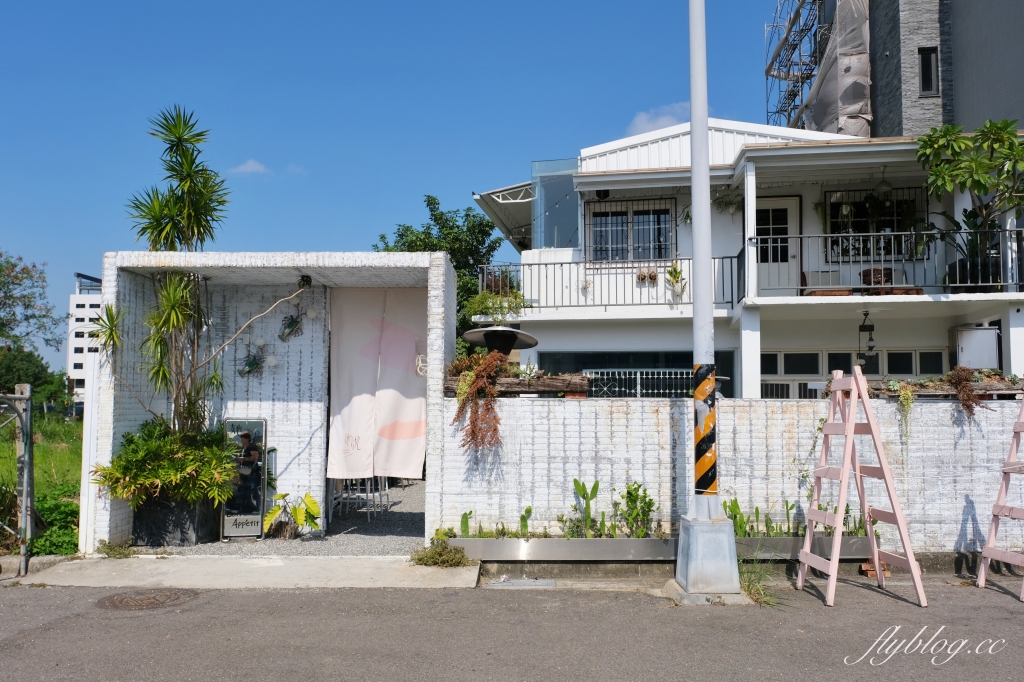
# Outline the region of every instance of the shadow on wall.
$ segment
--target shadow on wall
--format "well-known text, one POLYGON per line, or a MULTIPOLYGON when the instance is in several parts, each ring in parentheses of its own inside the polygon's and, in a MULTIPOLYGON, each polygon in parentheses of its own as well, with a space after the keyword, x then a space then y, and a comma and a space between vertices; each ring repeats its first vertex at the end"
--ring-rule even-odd
POLYGON ((985 537, 982 531, 978 518, 975 504, 969 495, 965 495, 960 528, 954 547, 955 557, 955 570, 957 574, 964 574, 977 575, 979 553, 985 542, 985 537))
POLYGON ((464 483, 480 482, 485 483, 499 482, 504 479, 502 465, 502 446, 481 449, 475 448, 469 448, 465 450, 465 473, 463 479, 464 483))

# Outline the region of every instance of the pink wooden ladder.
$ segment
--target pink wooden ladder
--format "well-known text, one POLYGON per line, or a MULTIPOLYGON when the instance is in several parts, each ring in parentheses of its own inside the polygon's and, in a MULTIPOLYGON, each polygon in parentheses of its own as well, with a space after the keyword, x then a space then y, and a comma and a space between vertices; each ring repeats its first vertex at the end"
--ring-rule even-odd
MULTIPOLYGON (((1012 474, 1024 474, 1024 462, 1017 461, 1017 456, 1021 439, 1021 434, 1024 430, 1024 405, 1023 403, 1014 426, 1008 457, 1002 468, 1003 475, 996 502, 993 509, 989 533, 982 554, 982 559, 977 582, 978 586, 984 588, 990 561, 994 559, 1002 562, 1024 567, 1024 555, 995 548, 996 538, 1002 517, 1024 521, 1024 509, 1005 504, 1012 474)), ((1020 599, 1024 602, 1024 584, 1022 586, 1020 599)))
MULTIPOLYGON (((853 474, 866 526, 872 560, 877 570, 880 566, 879 560, 902 568, 911 574, 920 605, 927 606, 919 565, 913 554, 906 521, 895 492, 892 472, 885 455, 878 423, 871 408, 866 382, 859 367, 855 365, 853 375, 844 378, 841 370, 833 371, 829 412, 822 430, 822 448, 818 466, 814 471, 813 496, 807 514, 807 530, 801 552, 797 588, 802 590, 809 566, 829 575, 826 597, 827 606, 832 606, 834 602, 850 475, 853 474), (906 557, 878 550, 873 528, 874 520, 896 525, 906 557), (865 477, 884 481, 892 512, 868 506, 863 480, 865 477), (811 552, 816 522, 834 529, 831 556, 828 560, 811 552), (879 466, 860 465, 853 435, 870 435, 878 458, 879 466), (836 513, 818 509, 824 480, 838 481, 839 486, 836 513), (828 460, 832 437, 844 437, 843 456, 840 466, 830 466, 828 460), (866 422, 857 422, 858 405, 862 406, 866 422)), ((878 586, 885 587, 884 571, 876 570, 878 586)))

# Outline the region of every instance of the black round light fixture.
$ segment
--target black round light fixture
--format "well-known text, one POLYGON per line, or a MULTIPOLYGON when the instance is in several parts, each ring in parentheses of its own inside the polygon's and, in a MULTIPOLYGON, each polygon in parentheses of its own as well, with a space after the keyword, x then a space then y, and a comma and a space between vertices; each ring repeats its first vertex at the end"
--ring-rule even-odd
POLYGON ((494 326, 470 330, 462 335, 465 340, 474 345, 485 345, 489 352, 496 350, 507 356, 512 350, 533 348, 538 345, 538 340, 530 334, 510 327, 494 326))

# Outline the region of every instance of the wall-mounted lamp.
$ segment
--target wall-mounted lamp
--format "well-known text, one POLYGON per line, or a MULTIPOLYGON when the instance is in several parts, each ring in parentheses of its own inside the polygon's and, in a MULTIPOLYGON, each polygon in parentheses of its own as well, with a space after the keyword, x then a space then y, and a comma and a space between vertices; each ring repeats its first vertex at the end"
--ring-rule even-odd
POLYGON ((872 358, 876 355, 875 348, 875 342, 873 335, 875 328, 874 324, 869 320, 869 311, 862 311, 863 319, 858 328, 858 345, 857 364, 863 366, 866 364, 865 358, 872 358), (866 347, 866 351, 861 350, 866 347))

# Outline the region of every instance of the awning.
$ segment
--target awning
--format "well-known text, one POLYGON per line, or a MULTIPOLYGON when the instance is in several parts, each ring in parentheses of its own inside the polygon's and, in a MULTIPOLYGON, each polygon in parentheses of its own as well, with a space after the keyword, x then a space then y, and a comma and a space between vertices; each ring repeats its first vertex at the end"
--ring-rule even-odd
POLYGON ((478 194, 474 193, 473 198, 483 211, 495 224, 509 242, 520 252, 531 249, 532 237, 532 205, 534 194, 532 182, 528 181, 522 183, 478 194))

